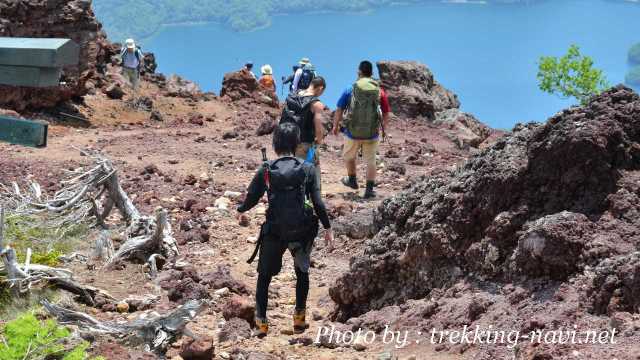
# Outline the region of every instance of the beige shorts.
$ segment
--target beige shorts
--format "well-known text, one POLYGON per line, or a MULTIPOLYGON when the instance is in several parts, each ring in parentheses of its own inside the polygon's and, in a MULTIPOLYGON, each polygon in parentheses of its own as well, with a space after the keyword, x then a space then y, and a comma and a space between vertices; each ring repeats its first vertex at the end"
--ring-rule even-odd
POLYGON ((351 161, 355 160, 358 154, 359 147, 362 147, 362 152, 363 158, 365 162, 368 166, 376 166, 376 156, 378 148, 379 143, 379 139, 367 140, 356 140, 345 137, 345 141, 344 145, 343 156, 345 161, 351 161))
POLYGON ((133 89, 137 89, 139 82, 139 73, 138 69, 133 69, 125 67, 123 67, 123 72, 122 72, 124 77, 131 85, 133 89))

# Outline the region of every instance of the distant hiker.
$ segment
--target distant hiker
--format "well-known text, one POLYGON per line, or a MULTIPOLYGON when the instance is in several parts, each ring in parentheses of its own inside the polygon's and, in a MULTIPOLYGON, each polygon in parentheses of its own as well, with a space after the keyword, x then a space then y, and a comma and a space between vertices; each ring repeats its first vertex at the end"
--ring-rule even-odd
POLYGON ((254 74, 252 70, 253 68, 253 62, 247 62, 244 66, 242 70, 248 72, 253 78, 257 80, 257 78, 255 74, 254 74))
POLYGON ((372 63, 368 61, 362 61, 359 66, 358 79, 350 88, 346 89, 338 101, 334 121, 332 133, 337 135, 340 130, 344 133, 345 141, 343 154, 348 176, 342 179, 342 183, 346 186, 358 190, 358 184, 356 174, 356 158, 359 148, 362 147, 362 153, 367 166, 365 198, 372 198, 376 196, 374 189, 376 177, 376 155, 379 143, 379 136, 381 131, 383 138, 388 127, 390 108, 387 96, 377 80, 372 79, 373 67, 372 63), (344 127, 340 126, 344 115, 344 127))
POLYGON ((292 74, 287 77, 284 77, 283 75, 282 80, 283 86, 289 84, 289 92, 292 92, 293 90, 293 83, 295 76, 295 74, 300 67, 300 65, 294 65, 292 69, 293 69, 292 74))
POLYGON ((315 165, 316 175, 318 186, 321 186, 320 167, 319 155, 316 147, 324 142, 323 115, 325 105, 318 99, 326 89, 326 83, 323 77, 317 76, 311 82, 310 86, 305 90, 295 93, 290 93, 285 102, 285 105, 281 116, 280 123, 292 122, 299 126, 301 141, 296 150, 295 155, 315 165))
POLYGON ((300 67, 296 71, 294 75, 294 79, 292 85, 292 92, 296 93, 296 92, 307 89, 310 85, 312 80, 316 77, 316 73, 315 68, 310 62, 309 58, 302 58, 299 63, 300 67))
POLYGON ((309 278, 310 256, 315 238, 319 229, 318 218, 325 229, 325 245, 330 252, 333 247, 333 234, 325 206, 322 200, 319 185, 313 175, 314 165, 293 156, 299 141, 300 135, 298 127, 290 123, 283 123, 276 127, 273 137, 273 147, 279 158, 268 162, 263 148, 264 164, 257 172, 248 188, 246 199, 238 208, 238 212, 243 213, 254 207, 266 191, 268 198, 268 208, 265 222, 262 226, 256 250, 248 262, 252 262, 259 250, 257 289, 256 287, 256 335, 262 337, 268 333, 268 323, 266 313, 271 279, 280 272, 284 253, 288 248, 293 257, 296 276, 296 304, 293 318, 294 332, 299 334, 304 332, 309 326, 306 321, 306 304, 309 288, 309 278))
POLYGON ((133 39, 128 39, 125 42, 125 46, 121 50, 121 54, 123 75, 131 85, 135 97, 139 83, 140 69, 142 68, 144 60, 144 56, 141 50, 135 43, 133 39))
POLYGON ((271 90, 275 93, 277 90, 275 81, 273 77, 273 71, 271 66, 267 64, 261 67, 261 76, 259 80, 259 84, 264 88, 270 90, 271 90))

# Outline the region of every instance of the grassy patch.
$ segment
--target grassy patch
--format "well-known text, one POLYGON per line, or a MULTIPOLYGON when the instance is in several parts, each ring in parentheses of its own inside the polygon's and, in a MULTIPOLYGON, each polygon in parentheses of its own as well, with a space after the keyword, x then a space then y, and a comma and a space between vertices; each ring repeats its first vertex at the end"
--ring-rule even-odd
POLYGON ((47 223, 46 219, 38 216, 18 215, 9 215, 5 220, 5 238, 16 251, 19 261, 24 262, 26 257, 27 249, 31 247, 32 251, 31 262, 49 266, 57 266, 61 255, 72 252, 75 246, 80 243, 82 239, 86 238, 89 229, 86 224, 75 224, 63 227, 54 228, 47 223))

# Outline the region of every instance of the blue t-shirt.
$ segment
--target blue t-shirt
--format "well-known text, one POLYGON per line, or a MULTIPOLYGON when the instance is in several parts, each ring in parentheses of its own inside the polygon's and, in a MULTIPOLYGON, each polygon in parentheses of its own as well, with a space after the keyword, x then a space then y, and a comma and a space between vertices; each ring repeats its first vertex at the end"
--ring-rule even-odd
MULTIPOLYGON (((348 108, 351 101, 352 91, 353 91, 353 87, 348 87, 342 94, 339 99, 337 103, 337 107, 344 110, 348 108)), ((342 131, 344 135, 350 139, 354 139, 352 135, 346 127, 343 127, 342 131)), ((376 135, 370 138, 364 140, 373 140, 378 139, 379 135, 376 134, 376 135)))

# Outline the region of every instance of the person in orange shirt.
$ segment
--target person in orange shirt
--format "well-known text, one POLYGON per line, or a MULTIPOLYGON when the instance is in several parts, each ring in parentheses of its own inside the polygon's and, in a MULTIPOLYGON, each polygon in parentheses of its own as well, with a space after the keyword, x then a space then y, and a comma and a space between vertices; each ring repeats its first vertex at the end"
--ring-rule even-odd
POLYGON ((259 80, 259 84, 264 88, 269 90, 273 90, 274 94, 277 90, 276 89, 276 85, 275 81, 273 77, 273 71, 271 66, 267 64, 261 67, 261 76, 259 80))

